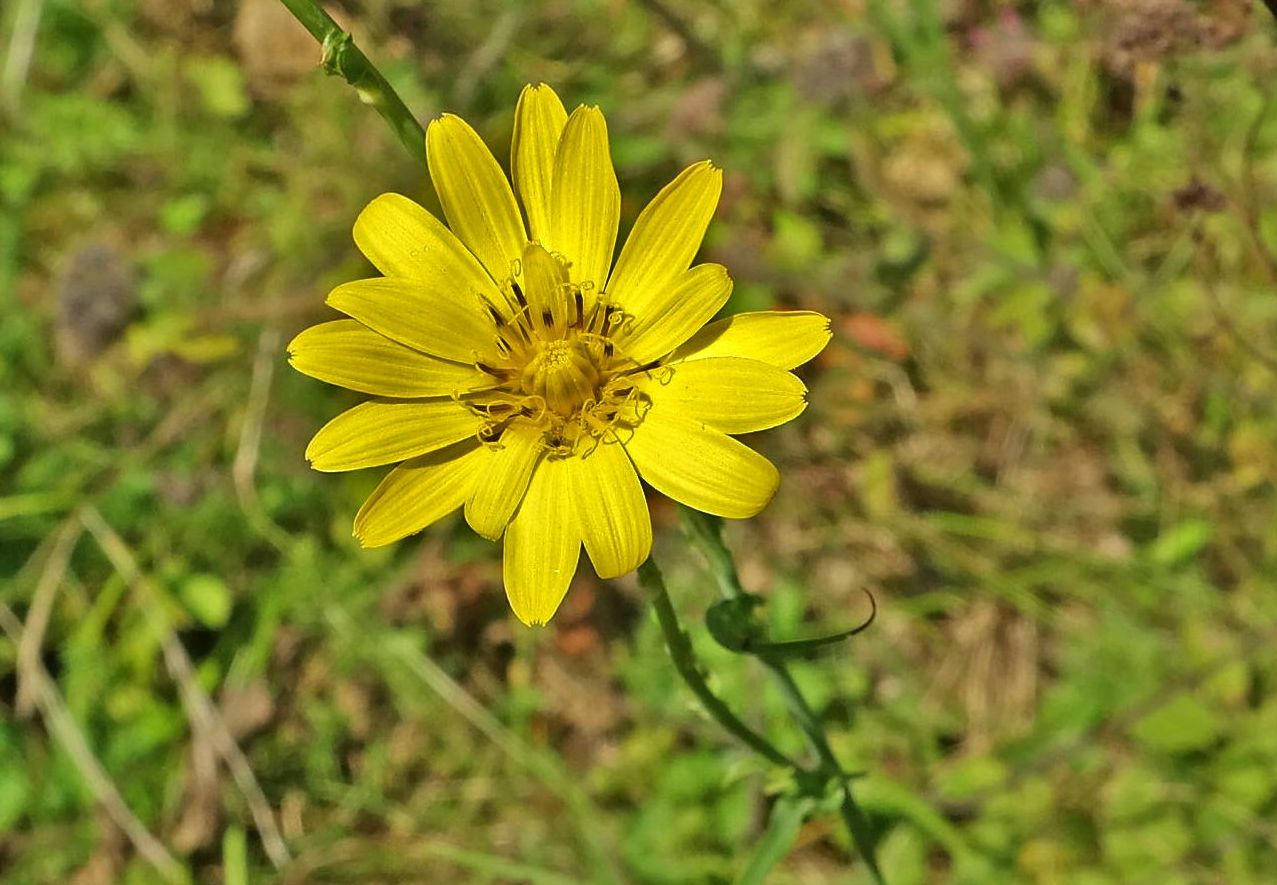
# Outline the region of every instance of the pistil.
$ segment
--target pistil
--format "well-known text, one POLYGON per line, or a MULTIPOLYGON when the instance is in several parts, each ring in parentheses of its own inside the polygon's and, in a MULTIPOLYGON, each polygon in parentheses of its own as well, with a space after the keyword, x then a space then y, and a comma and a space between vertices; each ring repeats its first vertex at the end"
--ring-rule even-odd
POLYGON ((540 287, 526 294, 523 286, 537 286, 539 278, 523 279, 526 263, 516 269, 504 289, 505 310, 488 305, 495 324, 495 353, 500 359, 476 359, 475 366, 498 381, 497 388, 465 399, 465 404, 485 421, 478 437, 487 444, 500 445, 502 435, 513 426, 531 426, 541 433, 544 447, 553 457, 586 456, 599 444, 617 436, 618 430, 637 426, 646 410, 645 398, 627 376, 652 368, 635 365, 618 350, 614 336, 630 318, 591 283, 569 284, 564 268, 551 298, 540 287))

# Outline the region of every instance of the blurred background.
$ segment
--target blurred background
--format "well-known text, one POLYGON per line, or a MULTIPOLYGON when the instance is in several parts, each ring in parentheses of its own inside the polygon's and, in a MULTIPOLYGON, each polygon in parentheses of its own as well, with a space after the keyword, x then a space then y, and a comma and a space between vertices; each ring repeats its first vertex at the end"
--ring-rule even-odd
MULTIPOLYGON (((783 485, 770 508, 727 534, 778 638, 817 635, 860 622, 875 594, 878 622, 851 642, 795 665, 878 828, 889 882, 1268 883, 1277 880, 1277 212, 1274 22, 1261 5, 1234 0, 1023 0, 545 0, 349 0, 331 7, 423 121, 447 109, 467 117, 505 163, 519 88, 546 80, 565 98, 604 107, 624 197, 622 229, 681 166, 709 156, 726 169, 726 190, 703 257, 727 264, 738 284, 728 310, 808 307, 834 316, 834 342, 804 373, 813 404, 799 421, 749 440, 781 464, 783 485)), ((0 601, 0 876, 5 883, 224 882, 727 882, 740 875, 780 784, 700 713, 675 675, 634 579, 602 584, 585 568, 549 629, 519 627, 502 596, 498 550, 453 519, 391 549, 360 551, 351 520, 380 473, 315 474, 301 455, 312 432, 357 397, 292 372, 283 347, 298 329, 329 317, 322 298, 334 284, 371 273, 349 237, 356 212, 379 192, 399 191, 438 209, 424 173, 348 86, 318 70, 319 48, 275 0, 4 0, 0 19, 0 601)), ((676 510, 654 497, 658 561, 722 695, 788 751, 805 750, 754 661, 716 648, 701 625, 715 591, 679 536, 676 510)), ((834 816, 808 823, 768 882, 863 882, 834 816)))

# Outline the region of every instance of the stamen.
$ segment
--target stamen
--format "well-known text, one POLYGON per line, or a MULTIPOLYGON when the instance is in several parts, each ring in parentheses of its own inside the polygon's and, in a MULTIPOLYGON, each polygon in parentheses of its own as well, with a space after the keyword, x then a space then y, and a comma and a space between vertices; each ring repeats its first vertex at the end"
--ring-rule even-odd
POLYGON ((620 428, 628 434, 623 440, 620 435, 620 434, 614 431, 617 443, 625 445, 632 441, 636 432, 636 427, 633 425, 624 425, 620 428))
POLYGON ((661 366, 660 360, 653 360, 640 365, 636 365, 630 372, 632 374, 643 374, 651 378, 651 372, 661 366))
POLYGON ((645 419, 647 415, 650 411, 653 405, 650 399, 635 400, 635 409, 637 421, 641 421, 645 419))
POLYGON ((548 410, 548 406, 544 398, 538 395, 533 395, 526 397, 525 403, 522 408, 521 414, 529 418, 535 423, 540 423, 545 417, 548 410))
POLYGON ((674 370, 655 361, 641 365, 627 357, 613 334, 631 328, 635 319, 619 305, 606 303, 602 290, 592 281, 558 284, 546 304, 530 304, 523 286, 521 262, 513 262, 513 274, 501 282, 499 304, 479 296, 495 325, 494 350, 473 355, 475 369, 496 380, 494 389, 452 397, 479 419, 478 438, 484 445, 499 447, 504 433, 514 424, 537 432, 547 458, 590 457, 601 445, 621 442, 643 418, 652 404, 630 375, 660 373, 660 383, 668 383, 674 370))
POLYGON ((509 427, 513 418, 509 418, 499 421, 485 423, 478 432, 479 442, 493 449, 499 449, 504 447, 501 438, 509 427))

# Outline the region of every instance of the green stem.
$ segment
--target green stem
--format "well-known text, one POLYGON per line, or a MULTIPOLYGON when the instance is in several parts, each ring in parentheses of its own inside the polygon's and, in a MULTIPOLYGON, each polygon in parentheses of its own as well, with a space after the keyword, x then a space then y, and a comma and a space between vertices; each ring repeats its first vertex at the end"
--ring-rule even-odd
POLYGON ((801 767, 744 723, 712 692, 701 673, 687 634, 682 630, 661 574, 653 560, 649 558, 638 570, 639 581, 652 596, 659 622, 676 669, 684 681, 701 702, 706 711, 728 731, 756 752, 777 765, 802 771, 801 767))
POLYGON ((424 167, 426 160, 424 130, 386 79, 355 44, 350 34, 342 29, 314 0, 280 0, 283 4, 322 46, 321 64, 329 74, 340 76, 356 89, 361 101, 372 106, 393 129, 400 141, 424 167))
MULTIPOLYGON (((773 675, 792 716, 802 729, 819 760, 821 774, 839 782, 843 795, 840 811, 854 844, 875 882, 882 883, 883 879, 876 857, 875 844, 868 821, 854 799, 850 779, 833 753, 822 723, 802 693, 782 658, 762 650, 753 653, 773 675)), ((693 542, 705 557, 723 596, 729 599, 739 599, 746 596, 733 557, 723 540, 720 523, 713 517, 680 505, 684 525, 693 542)))
POLYGON ((733 556, 722 540, 721 527, 715 517, 679 504, 684 529, 705 558, 724 598, 737 599, 746 595, 737 572, 733 556))
POLYGON ((843 794, 840 813, 856 847, 875 881, 881 883, 883 879, 876 858, 874 838, 868 820, 854 799, 850 779, 833 753, 820 721, 801 692, 784 663, 764 654, 758 657, 773 674, 792 715, 803 730, 819 759, 821 773, 839 783, 843 794))

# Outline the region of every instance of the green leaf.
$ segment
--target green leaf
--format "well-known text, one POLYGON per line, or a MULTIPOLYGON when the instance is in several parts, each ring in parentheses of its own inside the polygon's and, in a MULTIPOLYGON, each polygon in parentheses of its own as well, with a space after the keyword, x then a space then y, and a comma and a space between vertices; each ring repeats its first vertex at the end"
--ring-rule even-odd
POLYGON ((770 814, 767 828, 757 843, 747 866, 738 879, 739 885, 749 885, 766 882, 769 873, 784 860, 795 843, 803 822, 812 809, 814 801, 809 797, 798 797, 782 796, 774 805, 770 814))
POLYGON ((1193 519, 1184 521, 1162 533, 1150 547, 1148 551, 1149 558, 1155 563, 1168 566, 1180 565, 1191 559, 1211 541, 1214 533, 1213 525, 1209 521, 1201 519, 1193 519))
POLYGON ((1256 813, 1277 794, 1277 778, 1270 763, 1266 760, 1256 759, 1247 761, 1238 761, 1222 766, 1215 776, 1214 780, 1217 791, 1234 807, 1241 807, 1256 813))
POLYGON ((937 785, 938 792, 946 798, 956 800, 964 799, 1000 786, 1005 781, 1007 773, 1005 764, 996 758, 989 756, 974 756, 960 760, 940 775, 937 785))
POLYGON ((763 640, 762 627, 755 618, 754 611, 763 601, 759 596, 749 594, 744 596, 721 600, 710 606, 706 613, 705 620, 708 631, 719 644, 734 652, 742 652, 748 649, 754 644, 763 640))
POLYGON ((1172 872, 1193 847, 1193 834, 1177 814, 1166 813, 1141 825, 1122 827, 1112 827, 1104 829, 1101 836, 1105 856, 1124 874, 1119 881, 1130 881, 1138 872, 1141 881, 1169 881, 1157 874, 1172 872))
POLYGON ((1136 722, 1132 729, 1132 736, 1147 748, 1168 753, 1184 753, 1202 750, 1214 743, 1220 733, 1222 725, 1217 715, 1194 697, 1186 694, 1181 694, 1167 704, 1136 722))
POLYGON ((210 574, 196 574, 188 578, 179 588, 179 596, 192 615, 204 626, 215 629, 223 627, 228 621, 232 605, 231 593, 226 584, 218 577, 210 574))
POLYGON ((1117 771, 1102 791, 1101 801, 1106 820, 1110 823, 1118 823, 1140 820, 1154 811, 1165 807, 1168 800, 1167 786, 1161 772, 1149 766, 1136 762, 1117 771))
POLYGON ((773 217, 774 238, 771 244, 771 252, 776 262, 784 267, 797 269, 810 266, 817 260, 823 248, 823 236, 819 227, 806 217, 784 210, 777 210, 773 217))
POLYGON ((881 522, 898 515, 900 509, 896 481, 896 464, 891 452, 885 449, 872 453, 861 461, 860 494, 868 516, 877 521, 881 522))
POLYGON ((924 885, 928 880, 928 855, 931 845, 914 826, 898 825, 892 827, 879 846, 879 856, 885 880, 893 885, 924 885))
POLYGON ((229 826, 224 834, 222 844, 223 866, 223 880, 226 885, 248 885, 249 881, 247 865, 247 843, 244 830, 237 826, 229 826))
POLYGON ((212 199, 206 194, 196 193, 176 197, 166 202, 161 210, 160 221, 165 230, 181 236, 188 236, 196 232, 210 211, 212 199))
POLYGON ((251 108, 251 103, 247 94, 242 73, 234 61, 228 58, 218 56, 205 58, 192 58, 188 60, 186 73, 189 80, 196 86, 205 109, 209 114, 226 119, 234 119, 244 116, 251 108))
POLYGON ((18 741, 18 733, 6 727, 0 727, 0 832, 11 832, 11 828, 25 812, 31 795, 31 785, 18 741))

